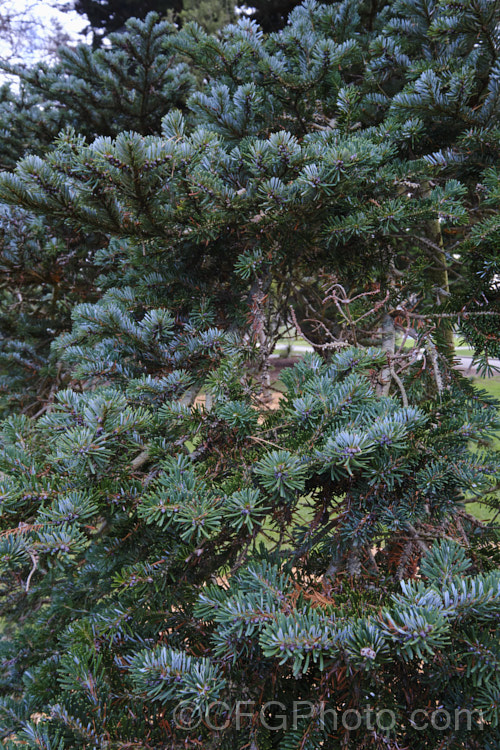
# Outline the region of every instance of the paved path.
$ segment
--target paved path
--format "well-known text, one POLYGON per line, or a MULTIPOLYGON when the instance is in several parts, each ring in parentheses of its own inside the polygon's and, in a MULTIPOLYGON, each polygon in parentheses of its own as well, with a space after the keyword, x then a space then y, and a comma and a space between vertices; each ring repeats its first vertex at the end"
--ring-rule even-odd
MULTIPOLYGON (((471 367, 472 361, 472 357, 461 357, 457 357, 460 363, 459 367, 467 373, 470 369, 472 371, 471 367)), ((499 370, 496 372, 494 372, 493 376, 500 376, 500 359, 490 359, 489 363, 492 368, 496 368, 499 370)))

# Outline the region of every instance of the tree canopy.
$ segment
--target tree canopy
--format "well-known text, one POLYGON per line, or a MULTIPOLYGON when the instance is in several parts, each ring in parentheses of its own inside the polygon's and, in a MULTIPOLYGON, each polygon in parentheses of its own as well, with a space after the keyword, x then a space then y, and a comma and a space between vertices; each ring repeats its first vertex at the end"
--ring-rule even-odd
POLYGON ((310 0, 292 12, 284 29, 268 35, 250 18, 228 25, 215 36, 191 22, 178 31, 153 14, 130 22, 109 49, 68 51, 57 66, 20 70, 20 93, 5 89, 2 122, 19 162, 5 152, 0 194, 3 205, 2 261, 8 274, 2 293, 5 418, 0 431, 0 563, 3 673, 0 725, 6 748, 248 748, 252 750, 336 748, 495 748, 498 738, 500 572, 497 522, 481 522, 466 509, 474 500, 498 515, 498 404, 453 367, 453 333, 458 331, 474 350, 478 369, 486 371, 499 349, 499 2, 403 0, 378 5, 352 0, 322 6, 310 0), (285 332, 304 337, 316 351, 281 373, 282 399, 270 409, 272 351, 285 332), (39 324, 50 313, 60 323, 39 324))

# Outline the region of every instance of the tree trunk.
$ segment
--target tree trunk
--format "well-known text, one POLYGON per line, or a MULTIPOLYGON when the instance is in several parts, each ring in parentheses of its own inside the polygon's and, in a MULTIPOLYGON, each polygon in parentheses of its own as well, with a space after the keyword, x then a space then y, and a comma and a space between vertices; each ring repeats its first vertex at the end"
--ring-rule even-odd
MULTIPOLYGON (((428 238, 433 244, 436 249, 433 261, 427 271, 427 277, 433 286, 437 305, 441 305, 444 300, 450 293, 446 257, 444 250, 444 244, 441 226, 438 217, 434 220, 427 222, 426 229, 428 238)), ((440 352, 446 356, 453 356, 455 349, 453 331, 452 327, 442 321, 440 329, 440 334, 436 342, 437 347, 440 352)), ((429 183, 424 183, 423 189, 423 193, 426 197, 430 195, 431 189, 429 183)))
POLYGON ((395 333, 394 322, 390 315, 386 314, 383 319, 382 324, 379 330, 381 334, 381 348, 386 352, 387 358, 387 364, 380 372, 376 389, 377 395, 382 396, 388 396, 391 382, 391 375, 392 367, 390 361, 394 355, 395 349, 395 333))

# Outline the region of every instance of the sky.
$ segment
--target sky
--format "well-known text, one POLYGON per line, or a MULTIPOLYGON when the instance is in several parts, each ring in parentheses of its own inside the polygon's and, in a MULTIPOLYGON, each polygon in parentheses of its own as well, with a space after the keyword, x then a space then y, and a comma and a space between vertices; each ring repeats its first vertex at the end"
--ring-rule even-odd
POLYGON ((21 62, 29 64, 42 59, 51 59, 55 53, 55 45, 53 41, 56 36, 58 27, 67 37, 67 43, 85 41, 85 35, 79 34, 87 25, 87 19, 73 11, 63 10, 64 6, 70 4, 70 0, 0 0, 0 58, 8 58, 10 62, 21 62), (11 18, 9 26, 1 21, 6 18, 11 18))

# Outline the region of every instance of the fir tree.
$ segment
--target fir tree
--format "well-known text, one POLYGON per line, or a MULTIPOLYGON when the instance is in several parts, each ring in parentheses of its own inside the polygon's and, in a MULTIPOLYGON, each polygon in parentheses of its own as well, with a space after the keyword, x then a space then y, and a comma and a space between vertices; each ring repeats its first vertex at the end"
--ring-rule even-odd
POLYGON ((74 10, 85 16, 89 22, 89 29, 93 34, 93 48, 96 49, 102 44, 102 40, 112 34, 124 30, 127 22, 132 18, 143 19, 150 13, 154 12, 164 16, 170 13, 178 14, 183 7, 182 0, 147 0, 143 3, 136 0, 74 0, 74 10))
MULTIPOLYGON (((145 342, 181 367, 160 378, 115 373, 124 386, 58 393, 54 410, 36 423, 17 417, 5 422, 2 435, 4 615, 9 614, 12 637, 1 641, 5 671, 2 731, 26 746, 71 747, 183 744, 186 738, 212 747, 215 738, 199 719, 213 702, 210 725, 227 725, 219 740, 223 748, 254 742, 257 747, 330 746, 380 746, 379 733, 388 746, 426 747, 447 737, 450 747, 475 747, 478 741, 495 742, 500 579, 489 558, 474 552, 474 561, 451 538, 479 532, 484 550, 488 535, 463 512, 464 493, 487 493, 495 463, 469 450, 470 440, 482 440, 496 423, 496 410, 451 393, 439 406, 403 407, 397 398, 377 396, 370 381, 385 359, 381 351, 345 350, 324 366, 317 354, 286 374, 286 397, 280 409, 259 421, 255 389, 238 367, 239 346, 199 322, 183 335, 172 319, 150 312, 140 321, 126 320, 126 297, 108 301, 124 352, 145 342), (370 709, 371 724, 352 732, 310 716, 281 728, 272 715, 259 722, 259 711, 273 700, 290 709, 294 701, 308 701, 319 712, 323 703, 339 712, 370 709), (457 707, 470 711, 445 736, 438 725, 421 734, 409 721, 414 711, 440 705, 453 714, 457 707), (238 729, 221 711, 238 701, 248 701, 254 721, 238 729), (201 382, 212 394, 212 407, 188 407, 201 382), (394 711, 395 724, 385 735, 374 717, 382 710, 394 711), (191 729, 173 721, 180 703, 191 711, 191 729), (420 582, 409 580, 423 554, 420 582), (35 712, 51 715, 35 726, 30 718, 35 712)), ((103 329, 103 348, 110 335, 103 329)))
POLYGON ((366 23, 367 7, 350 2, 328 6, 307 3, 294 11, 285 30, 267 38, 253 22, 243 20, 214 37, 192 24, 168 41, 205 79, 182 112, 174 108, 164 116, 161 133, 128 131, 87 139, 68 129, 47 153, 26 157, 0 180, 2 200, 73 232, 107 236, 89 262, 100 274, 93 299, 72 304, 72 326, 53 345, 53 359, 73 379, 53 393, 41 418, 13 414, 2 424, 1 445, 3 670, 1 725, 7 748, 141 747, 362 748, 494 748, 498 742, 499 531, 496 523, 480 523, 465 510, 472 500, 497 509, 498 456, 491 438, 498 427, 497 405, 451 367, 450 326, 454 324, 475 347, 479 365, 498 352, 498 131, 497 6, 464 2, 458 9, 429 3, 386 5, 366 23), (282 375, 284 393, 278 409, 267 408, 269 355, 284 326, 304 333, 318 350, 282 375), (238 701, 248 720, 237 723, 238 701), (309 707, 293 716, 294 702, 309 707))
POLYGON ((249 6, 247 13, 250 17, 257 22, 262 29, 267 32, 276 32, 282 29, 286 24, 288 17, 292 10, 300 4, 294 0, 252 0, 252 2, 245 5, 249 6))
POLYGON ((236 11, 233 3, 228 0, 195 0, 183 0, 183 7, 180 13, 180 21, 182 25, 192 22, 196 22, 206 31, 210 33, 215 33, 226 25, 235 20, 236 11))
MULTIPOLYGON (((45 154, 51 147, 60 128, 75 126, 87 136, 117 134, 122 128, 143 133, 160 133, 162 113, 172 106, 182 106, 194 82, 185 65, 174 59, 170 45, 174 28, 151 14, 146 22, 130 21, 126 33, 111 38, 109 48, 93 52, 84 45, 71 49, 62 49, 58 64, 39 64, 31 68, 16 66, 8 69, 20 77, 19 89, 5 85, 2 90, 0 113, 3 135, 0 156, 4 168, 14 165, 17 159, 26 153, 45 154)), ((70 230, 61 222, 47 221, 16 209, 11 213, 4 205, 0 222, 0 258, 2 273, 0 315, 1 409, 15 404, 35 414, 65 378, 56 362, 49 362, 50 347, 55 337, 69 326, 72 304, 98 297, 96 286, 99 270, 93 260, 95 253, 110 241, 100 231, 84 233, 70 230)))
POLYGON ((198 23, 209 32, 215 32, 231 20, 237 10, 242 11, 258 23, 265 32, 277 31, 285 26, 289 14, 299 3, 295 0, 260 0, 247 4, 243 4, 238 8, 238 4, 227 0, 204 0, 198 3, 191 0, 148 0, 148 2, 108 0, 74 0, 74 10, 88 18, 89 24, 87 31, 92 30, 94 49, 98 48, 109 34, 123 30, 128 19, 134 17, 144 19, 149 12, 155 12, 176 22, 182 24, 193 21, 198 23))
POLYGON ((79 133, 91 138, 101 135, 115 135, 124 130, 132 130, 143 134, 160 133, 162 116, 172 107, 183 108, 185 101, 193 86, 193 79, 186 66, 174 58, 172 43, 175 27, 151 12, 146 20, 130 19, 123 34, 111 35, 106 49, 92 51, 85 43, 72 48, 61 46, 57 63, 39 63, 33 66, 3 64, 3 70, 19 78, 19 93, 12 87, 5 86, 2 90, 2 108, 0 113, 4 137, 0 153, 1 165, 9 169, 25 152, 43 154, 64 127, 75 127, 79 133))

